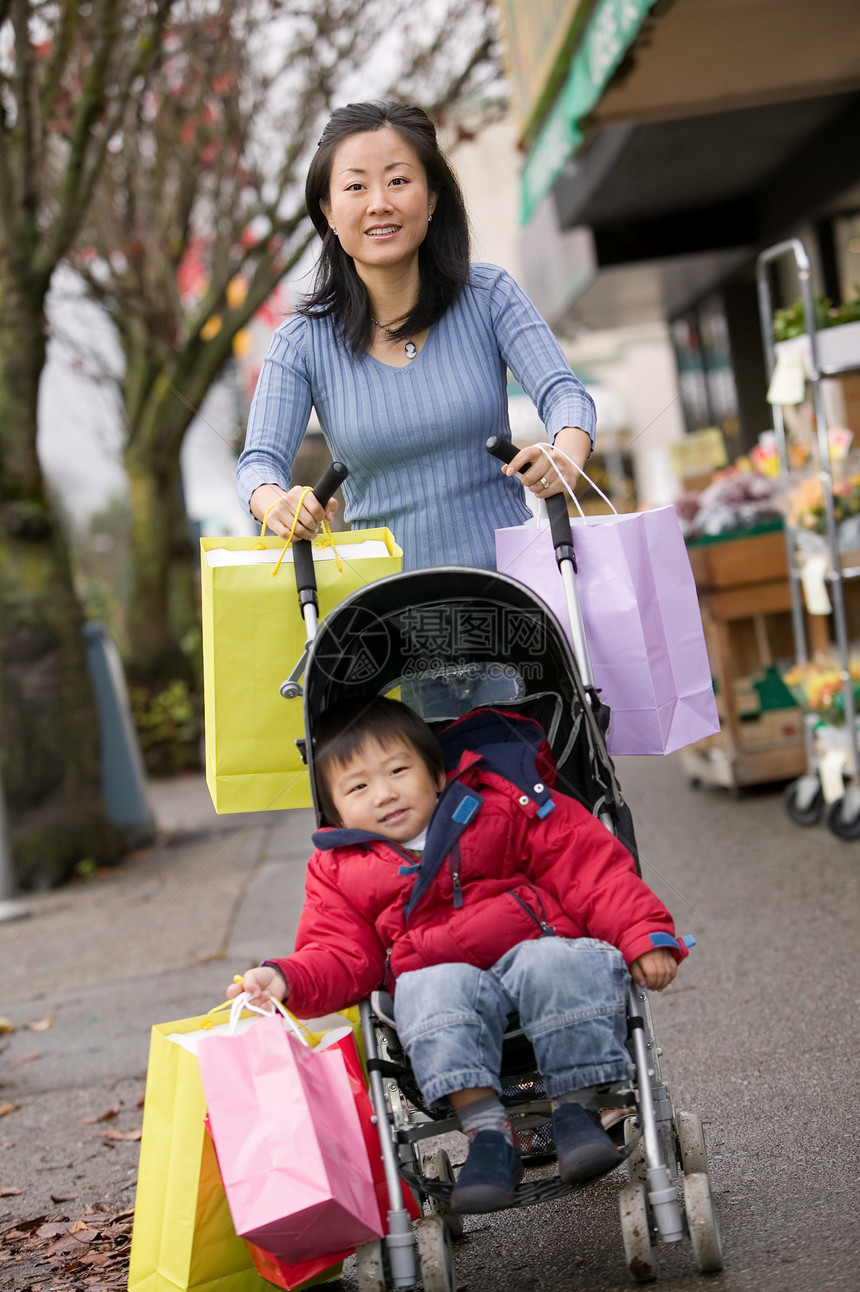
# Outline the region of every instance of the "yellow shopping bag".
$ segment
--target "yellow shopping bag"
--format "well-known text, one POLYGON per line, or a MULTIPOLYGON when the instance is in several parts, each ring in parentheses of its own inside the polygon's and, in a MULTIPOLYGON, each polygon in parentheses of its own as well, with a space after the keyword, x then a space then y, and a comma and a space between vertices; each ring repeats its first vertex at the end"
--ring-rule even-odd
MULTIPOLYGON (((284 546, 282 538, 205 538, 201 540, 206 771, 207 784, 217 812, 224 813, 306 807, 311 805, 309 778, 294 741, 303 735, 302 700, 284 700, 278 690, 301 656, 305 643, 305 629, 297 598, 291 549, 276 567, 284 546)), ((388 529, 347 531, 335 535, 335 547, 315 548, 314 558, 321 617, 364 584, 401 571, 402 552, 388 529)))
MULTIPOLYGON (((210 1032, 213 1021, 206 1015, 152 1027, 128 1286, 129 1292, 272 1292, 272 1283, 258 1273, 247 1244, 236 1235, 218 1169, 214 1148, 204 1123, 205 1103, 196 1055, 168 1037, 210 1032)), ((339 1264, 300 1286, 304 1288, 340 1277, 339 1264)))

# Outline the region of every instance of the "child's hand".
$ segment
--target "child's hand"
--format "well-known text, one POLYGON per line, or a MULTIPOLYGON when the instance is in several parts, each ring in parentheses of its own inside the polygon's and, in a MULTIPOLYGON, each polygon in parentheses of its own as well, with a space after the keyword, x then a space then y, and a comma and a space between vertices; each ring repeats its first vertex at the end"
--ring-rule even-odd
POLYGON ((651 990, 660 991, 669 985, 676 976, 677 964, 674 957, 667 948, 657 948, 642 955, 630 965, 630 973, 636 983, 651 990))
POLYGON ((263 966, 247 971, 239 982, 234 981, 228 987, 226 993, 228 998, 233 999, 243 991, 249 991, 251 998, 249 1003, 259 1008, 265 1008, 273 997, 282 1002, 286 1000, 288 993, 287 985, 282 974, 272 966, 263 966))

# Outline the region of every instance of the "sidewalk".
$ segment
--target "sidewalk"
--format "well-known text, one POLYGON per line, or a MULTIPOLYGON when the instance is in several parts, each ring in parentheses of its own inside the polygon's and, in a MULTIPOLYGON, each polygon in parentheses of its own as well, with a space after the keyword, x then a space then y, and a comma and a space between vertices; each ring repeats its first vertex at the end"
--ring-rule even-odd
MULTIPOLYGON (((838 840, 823 827, 803 831, 789 822, 777 792, 750 792, 736 800, 687 785, 672 759, 623 759, 618 773, 634 815, 645 878, 673 910, 680 930, 700 939, 675 984, 651 1004, 676 1107, 697 1109, 704 1118, 728 1269, 718 1280, 722 1292, 846 1292, 855 1287, 858 1258, 853 1110, 858 1046, 856 927, 860 896, 857 844, 838 840)), ((293 940, 312 825, 311 811, 218 818, 200 778, 187 777, 154 787, 153 801, 163 835, 157 846, 129 857, 117 869, 29 899, 31 918, 0 925, 1 1012, 16 1028, 0 1041, 0 1114, 0 1287, 3 1292, 114 1292, 124 1289, 150 1026, 203 1013, 221 1000, 232 975, 293 940)), ((474 1292, 509 1292, 513 1280, 526 1292, 565 1292, 573 1286, 611 1292, 628 1284, 617 1220, 617 1181, 545 1208, 476 1218, 457 1254, 458 1279, 474 1292)), ((703 1292, 688 1246, 661 1250, 661 1270, 676 1292, 703 1292)), ((341 1286, 355 1292, 351 1274, 341 1286)))
MULTIPOLYGON (((224 817, 215 814, 203 777, 185 776, 150 787, 160 837, 153 847, 129 855, 120 866, 50 893, 26 895, 29 916, 0 926, 0 959, 3 965, 0 1013, 16 1030, 0 1038, 0 1119, 0 1232, 40 1217, 79 1216, 88 1205, 117 1212, 133 1204, 138 1152, 133 1134, 139 1130, 151 1024, 201 1014, 222 1000, 229 979, 269 953, 292 945, 313 821, 311 810, 224 817)), ((6 1292, 31 1284, 12 1280, 0 1265, 0 1284, 6 1292)), ((91 1286, 71 1280, 68 1288, 91 1286)))

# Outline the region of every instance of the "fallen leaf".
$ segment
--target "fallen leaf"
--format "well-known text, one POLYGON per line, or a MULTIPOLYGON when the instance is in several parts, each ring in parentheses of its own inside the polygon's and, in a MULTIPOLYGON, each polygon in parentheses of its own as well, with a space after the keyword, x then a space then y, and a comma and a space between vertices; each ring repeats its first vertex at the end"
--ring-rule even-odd
POLYGON ((115 1130, 111 1130, 100 1132, 101 1137, 109 1140, 130 1141, 140 1140, 142 1135, 142 1129, 124 1132, 115 1130))
POLYGON ((9 1034, 14 1033, 15 1027, 11 1020, 5 1017, 0 1017, 0 1034, 9 1034))
POLYGON ((44 1239, 49 1239, 58 1237, 67 1234, 69 1225, 65 1222, 49 1222, 42 1225, 35 1231, 37 1237, 44 1239))
POLYGON ((0 1104, 0 1116, 16 1111, 19 1105, 9 1102, 6 1103, 0 1104))
POLYGON ((48 1219, 46 1216, 40 1216, 27 1221, 17 1221, 6 1230, 0 1232, 0 1236, 7 1238, 14 1232, 17 1237, 27 1237, 48 1219))
POLYGON ((27 1054, 15 1057, 8 1060, 8 1066, 11 1067, 17 1066, 37 1059, 41 1057, 41 1052, 32 1052, 27 1054))
POLYGON ((7 1197, 20 1195, 22 1191, 18 1188, 12 1187, 0 1187, 0 1197, 7 1197))
POLYGON ((60 1195, 51 1193, 51 1198, 53 1202, 58 1204, 62 1202, 74 1200, 77 1195, 60 1195))
POLYGON ((119 1223, 133 1218, 136 1210, 132 1207, 114 1215, 110 1219, 110 1223, 119 1223))
POLYGON ((82 1124, 94 1124, 105 1121, 110 1120, 118 1115, 119 1110, 115 1108, 110 1108, 100 1115, 88 1117, 82 1119, 82 1124))
POLYGON ((38 1032, 49 1029, 53 1024, 53 1019, 51 1015, 39 1020, 26 1023, 29 1030, 38 1032))

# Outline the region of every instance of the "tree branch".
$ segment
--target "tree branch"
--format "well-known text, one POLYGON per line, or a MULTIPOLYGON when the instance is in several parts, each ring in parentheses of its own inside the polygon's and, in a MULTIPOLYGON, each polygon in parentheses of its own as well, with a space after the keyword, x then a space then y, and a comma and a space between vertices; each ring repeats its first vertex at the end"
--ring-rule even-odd
POLYGON ((124 5, 121 0, 103 0, 104 6, 100 19, 100 40, 97 54, 85 79, 69 140, 69 155, 58 195, 58 214, 40 258, 49 273, 68 250, 91 198, 94 187, 103 165, 108 144, 121 123, 134 85, 146 73, 159 51, 160 38, 175 0, 157 0, 144 31, 136 38, 134 55, 124 68, 121 64, 115 69, 116 83, 114 93, 108 95, 108 77, 111 70, 111 55, 118 42, 124 5), (100 131, 95 128, 103 113, 104 117, 100 131))

